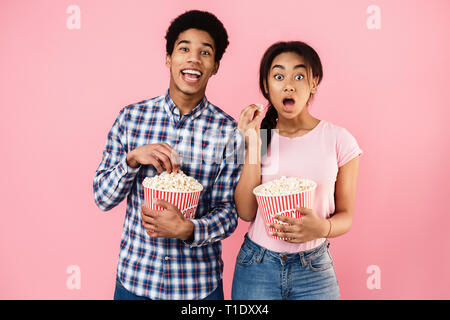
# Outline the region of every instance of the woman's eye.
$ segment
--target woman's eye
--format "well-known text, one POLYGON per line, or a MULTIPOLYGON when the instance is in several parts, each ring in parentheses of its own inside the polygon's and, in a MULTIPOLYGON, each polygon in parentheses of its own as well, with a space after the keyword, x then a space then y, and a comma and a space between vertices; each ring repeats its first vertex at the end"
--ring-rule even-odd
POLYGON ((277 80, 283 80, 284 78, 284 76, 280 74, 277 74, 273 77, 277 80))
POLYGON ((295 78, 295 80, 300 80, 304 78, 304 76, 302 75, 296 75, 295 78))
POLYGON ((188 50, 189 49, 185 47, 181 47, 180 50, 183 51, 187 52, 188 50))
POLYGON ((209 55, 211 54, 207 51, 201 51, 201 54, 204 55, 209 55))

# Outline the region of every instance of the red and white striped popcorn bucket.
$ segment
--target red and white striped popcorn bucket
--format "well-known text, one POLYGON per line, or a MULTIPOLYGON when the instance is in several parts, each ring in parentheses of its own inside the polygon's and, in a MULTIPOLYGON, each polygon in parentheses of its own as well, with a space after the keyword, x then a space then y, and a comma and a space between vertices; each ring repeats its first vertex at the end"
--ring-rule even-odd
POLYGON ((173 191, 161 190, 150 188, 144 186, 144 196, 145 206, 153 210, 166 210, 152 202, 153 199, 161 199, 166 201, 176 206, 182 213, 186 218, 194 218, 199 201, 202 190, 198 191, 189 191, 185 192, 181 191, 173 191))
POLYGON ((269 227, 270 223, 283 224, 288 224, 275 219, 274 219, 276 215, 281 215, 299 219, 301 215, 295 208, 299 206, 312 209, 314 197, 314 192, 317 186, 315 182, 311 180, 303 179, 313 186, 307 190, 285 195, 269 195, 257 194, 254 189, 253 193, 255 194, 257 202, 263 217, 267 234, 274 239, 283 240, 287 240, 287 238, 283 238, 276 236, 272 236, 269 232, 274 232, 278 230, 269 227))

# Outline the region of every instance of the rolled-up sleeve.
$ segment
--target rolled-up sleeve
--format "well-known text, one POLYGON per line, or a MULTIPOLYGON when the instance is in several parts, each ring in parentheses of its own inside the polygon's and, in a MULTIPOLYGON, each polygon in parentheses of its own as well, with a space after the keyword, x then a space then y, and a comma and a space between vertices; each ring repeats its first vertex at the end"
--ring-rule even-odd
POLYGON ((126 157, 128 152, 127 143, 127 135, 126 116, 127 110, 126 107, 121 110, 108 135, 107 140, 103 154, 102 160, 94 175, 93 186, 95 202, 100 209, 104 211, 108 211, 116 206, 127 196, 131 189, 134 180, 140 168, 133 168, 127 165, 126 157))
POLYGON ((194 225, 194 236, 192 241, 185 241, 185 244, 192 247, 206 245, 224 239, 232 234, 237 226, 238 217, 234 202, 234 191, 239 179, 244 161, 245 147, 243 137, 236 128, 231 133, 227 141, 218 173, 214 182, 211 194, 211 209, 207 214, 200 218, 196 219, 190 219, 194 225))

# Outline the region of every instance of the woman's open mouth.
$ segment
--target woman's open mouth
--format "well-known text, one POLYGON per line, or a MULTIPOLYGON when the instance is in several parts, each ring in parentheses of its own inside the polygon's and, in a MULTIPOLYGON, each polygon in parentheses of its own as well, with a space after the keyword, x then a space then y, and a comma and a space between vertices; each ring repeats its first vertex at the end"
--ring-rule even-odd
POLYGON ((287 98, 283 99, 283 107, 284 111, 289 112, 291 112, 294 108, 295 104, 295 100, 291 98, 287 98))
POLYGON ((184 80, 187 82, 192 83, 198 82, 202 74, 200 71, 192 69, 185 69, 180 71, 183 79, 184 80))

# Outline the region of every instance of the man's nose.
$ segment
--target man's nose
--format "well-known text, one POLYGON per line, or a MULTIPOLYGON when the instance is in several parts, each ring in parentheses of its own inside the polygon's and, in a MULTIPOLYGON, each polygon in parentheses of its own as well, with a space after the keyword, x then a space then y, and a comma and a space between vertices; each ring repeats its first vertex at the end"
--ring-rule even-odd
POLYGON ((188 57, 188 62, 195 63, 199 63, 200 61, 200 54, 195 52, 193 52, 191 51, 188 57))

